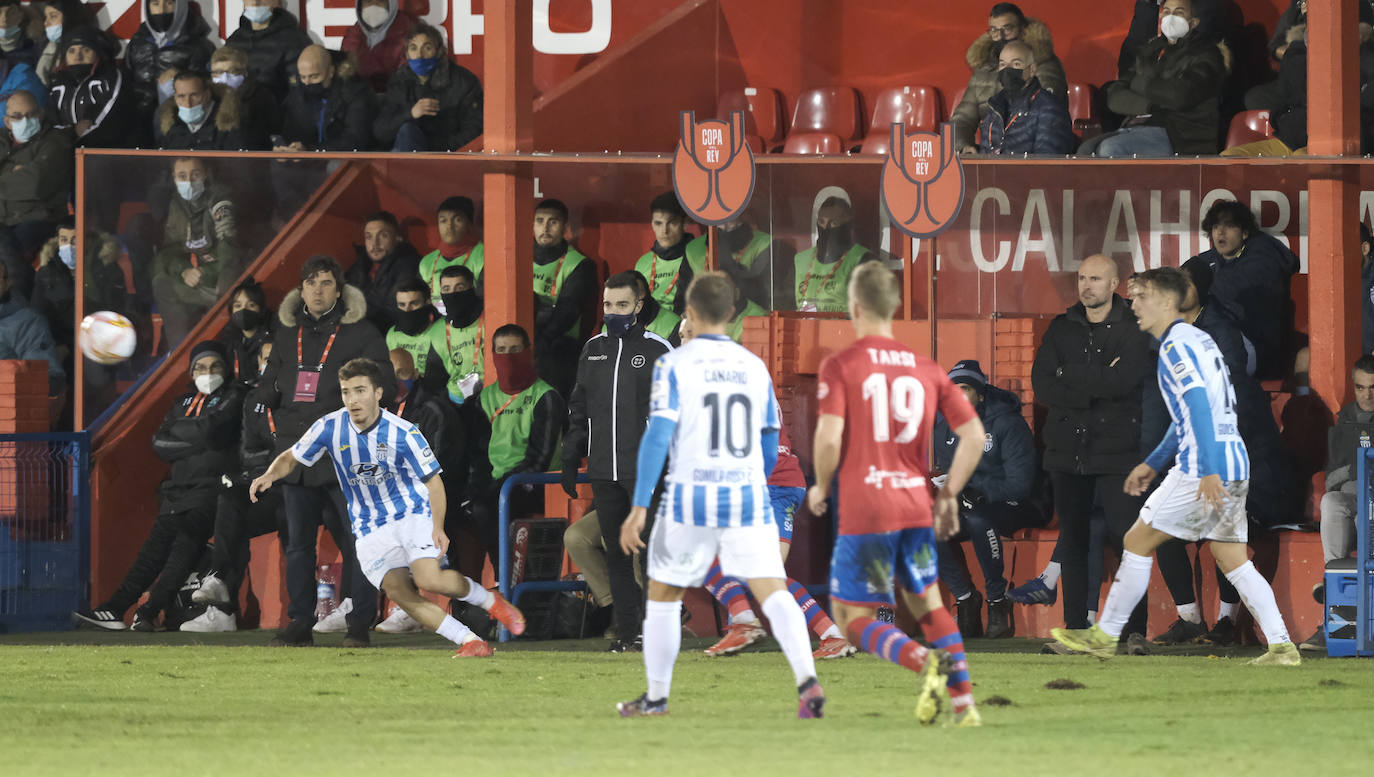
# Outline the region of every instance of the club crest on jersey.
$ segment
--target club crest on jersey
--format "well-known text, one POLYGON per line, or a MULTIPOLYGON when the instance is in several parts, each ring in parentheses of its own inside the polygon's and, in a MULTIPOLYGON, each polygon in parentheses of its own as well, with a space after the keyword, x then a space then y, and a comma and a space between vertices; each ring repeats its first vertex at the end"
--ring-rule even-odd
POLYGON ((376 449, 376 454, 379 458, 387 455, 389 451, 389 448, 386 443, 382 442, 378 442, 376 449))
POLYGON ((983 449, 984 453, 990 452, 994 446, 994 437, 990 432, 985 434, 985 440, 983 449))
POLYGON ((631 363, 632 367, 637 369, 643 367, 645 363, 645 357, 641 354, 637 354, 632 357, 631 363))

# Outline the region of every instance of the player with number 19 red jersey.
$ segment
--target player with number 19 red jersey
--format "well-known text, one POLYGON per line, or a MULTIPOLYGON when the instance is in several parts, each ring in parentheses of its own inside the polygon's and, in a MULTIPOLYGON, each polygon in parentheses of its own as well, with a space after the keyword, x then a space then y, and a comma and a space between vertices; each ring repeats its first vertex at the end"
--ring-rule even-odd
POLYGON ((939 365, 892 338, 871 335, 826 358, 820 367, 818 389, 819 413, 845 419, 841 463, 838 475, 839 535, 877 533, 932 525, 930 497, 927 485, 927 456, 936 413, 943 413, 952 429, 977 416, 976 411, 939 365))

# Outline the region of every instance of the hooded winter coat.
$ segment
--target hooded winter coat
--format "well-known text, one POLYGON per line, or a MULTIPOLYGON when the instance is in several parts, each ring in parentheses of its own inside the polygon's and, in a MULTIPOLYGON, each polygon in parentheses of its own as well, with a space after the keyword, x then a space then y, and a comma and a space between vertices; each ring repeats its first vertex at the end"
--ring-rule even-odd
POLYGON ((84 134, 75 137, 76 146, 94 148, 111 148, 132 147, 137 139, 130 134, 143 129, 134 127, 136 98, 130 76, 116 60, 116 55, 107 34, 91 27, 70 27, 64 22, 65 33, 58 46, 58 64, 49 77, 49 121, 54 126, 75 131, 78 124, 87 121, 92 123, 84 134), (97 60, 89 74, 81 77, 65 64, 66 49, 78 44, 91 47, 96 53, 97 60))
MULTIPOLYGON (((382 372, 383 405, 391 406, 396 383, 384 337, 365 319, 366 303, 361 291, 346 283, 339 300, 331 310, 316 319, 307 312, 298 289, 287 293, 278 310, 279 326, 274 336, 274 346, 258 390, 269 408, 273 409, 277 432, 276 456, 293 445, 318 418, 343 406, 337 373, 342 365, 354 358, 365 357, 376 361, 382 372), (337 333, 320 373, 313 402, 295 399, 298 377, 302 371, 313 371, 319 366, 328 341, 337 333), (298 342, 301 356, 297 362, 298 342)), ((310 468, 299 468, 284 482, 314 487, 338 483, 331 463, 326 458, 310 468)))
POLYGON ((283 99, 295 79, 297 59, 303 49, 311 44, 310 38, 301 27, 298 19, 289 12, 279 8, 274 10, 265 29, 255 30, 247 17, 240 17, 239 27, 227 39, 226 44, 244 52, 247 58, 248 75, 260 84, 269 88, 279 100, 283 99))
POLYGON ((1142 383, 1155 371, 1147 336, 1138 325, 1125 300, 1114 294, 1111 309, 1103 323, 1089 323, 1083 303, 1077 303, 1052 321, 1041 342, 1031 370, 1036 401, 1048 409, 1042 432, 1045 471, 1091 475, 1128 473, 1140 460, 1142 383))
POLYGON ((1072 123, 1065 100, 1044 90, 1037 77, 1032 77, 1014 98, 1005 89, 998 92, 989 100, 989 107, 982 120, 979 154, 1013 154, 1062 155, 1071 153, 1075 146, 1072 123))
POLYGON ((208 72, 210 58, 216 46, 209 40, 210 27, 189 0, 176 0, 172 21, 165 31, 154 31, 149 24, 149 0, 142 0, 144 21, 131 38, 125 50, 125 62, 133 75, 137 114, 149 122, 159 102, 157 87, 159 77, 167 68, 208 72))
MULTIPOLYGON (((74 343, 75 315, 75 274, 59 259, 58 240, 55 235, 40 248, 40 266, 35 275, 35 285, 31 305, 45 317, 56 341, 71 348, 74 343)), ((87 257, 84 281, 85 306, 87 311, 108 310, 128 315, 129 311, 125 276, 118 264, 121 251, 118 241, 114 236, 96 232, 88 233, 87 244, 97 246, 96 255, 87 257)))
POLYGON ((1122 80, 1111 82, 1105 86, 1108 108, 1125 117, 1145 117, 1145 125, 1165 128, 1175 155, 1217 154, 1220 137, 1220 106, 1223 86, 1230 69, 1231 55, 1225 43, 1209 39, 1195 30, 1171 45, 1162 34, 1143 46, 1134 67, 1122 80))
POLYGON ((482 134, 483 122, 483 93, 481 83, 472 72, 441 55, 437 67, 423 83, 408 64, 401 65, 391 77, 381 106, 372 127, 375 137, 383 147, 391 147, 401 126, 408 121, 415 121, 429 140, 431 151, 457 150, 482 134), (438 99, 440 106, 438 115, 412 119, 411 111, 416 102, 425 98, 438 99))
POLYGON ((356 77, 356 67, 350 59, 336 64, 335 74, 322 104, 320 100, 308 97, 298 83, 291 89, 283 103, 283 121, 280 133, 288 143, 301 142, 308 150, 342 151, 365 150, 372 148, 371 125, 374 114, 375 98, 366 83, 356 77))
MULTIPOLYGON (((397 70, 406 64, 406 36, 417 21, 414 17, 398 8, 400 0, 388 0, 389 14, 386 21, 374 28, 370 28, 359 19, 345 34, 341 46, 342 50, 357 57, 359 75, 369 83, 373 91, 379 93, 384 92, 390 79, 397 70)), ((362 0, 357 0, 355 4, 356 13, 361 14, 362 0)))
MULTIPOLYGON (((985 430, 984 453, 967 485, 979 493, 987 502, 1013 502, 1029 499, 1032 495, 1037 473, 1035 442, 1031 431, 1020 411, 1021 403, 1014 393, 989 385, 982 390, 982 400, 975 408, 985 430)), ((959 439, 941 414, 936 420, 934 432, 934 458, 939 470, 948 471, 959 439)))
MULTIPOLYGON (((37 12, 34 27, 35 40, 45 43, 36 66, 36 73, 45 85, 51 85, 50 76, 56 65, 63 61, 60 50, 64 48, 61 39, 55 41, 47 40, 44 16, 44 10, 49 7, 57 8, 62 14, 63 35, 79 27, 99 28, 87 4, 82 0, 45 0, 41 3, 34 3, 32 7, 37 12)), ((113 42, 112 37, 107 32, 102 34, 113 42)))
POLYGON ((16 291, 10 290, 0 296, 0 360, 47 360, 49 367, 49 380, 51 388, 60 389, 65 379, 65 372, 58 355, 55 341, 43 316, 26 302, 16 291))
POLYGON ((246 148, 245 136, 242 130, 241 105, 237 91, 223 85, 216 84, 211 86, 212 103, 209 107, 209 114, 194 131, 178 116, 178 107, 174 97, 164 101, 157 111, 155 126, 156 141, 159 148, 181 150, 207 150, 236 151, 246 148))
POLYGON ((73 140, 70 131, 46 126, 26 143, 16 144, 8 129, 0 133, 0 149, 4 149, 0 161, 0 223, 11 226, 30 221, 56 220, 66 215, 73 185, 74 165, 73 140))
MULTIPOLYGON (((1001 88, 997 79, 999 41, 995 41, 985 32, 970 45, 966 53, 966 62, 972 73, 962 99, 951 115, 954 126, 956 149, 975 145, 975 135, 983 116, 989 110, 989 101, 1001 88)), ((1031 47, 1036 62, 1037 76, 1045 90, 1066 99, 1067 83, 1063 65, 1054 53, 1052 37, 1047 26, 1037 19, 1028 19, 1020 39, 1031 47)))

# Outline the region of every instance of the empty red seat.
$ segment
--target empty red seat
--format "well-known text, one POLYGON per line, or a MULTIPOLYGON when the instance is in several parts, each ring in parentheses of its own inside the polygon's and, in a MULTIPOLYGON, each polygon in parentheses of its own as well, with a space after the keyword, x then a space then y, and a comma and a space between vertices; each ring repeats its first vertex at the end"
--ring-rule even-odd
POLYGON ((1067 98, 1070 117, 1075 120, 1094 121, 1099 119, 1096 109, 1096 90, 1091 85, 1078 83, 1069 83, 1067 98))
POLYGON ((872 119, 869 126, 868 137, 877 134, 888 135, 890 126, 894 122, 903 124, 909 131, 934 131, 944 116, 944 112, 940 94, 936 88, 929 86, 905 86, 885 90, 877 97, 872 119))
POLYGON ((757 136, 764 145, 773 145, 780 141, 784 134, 784 106, 781 94, 774 89, 762 87, 746 87, 745 89, 725 92, 720 97, 718 104, 717 117, 728 120, 730 113, 737 110, 744 112, 746 132, 752 136, 757 136))
POLYGON ((843 153, 845 144, 838 134, 824 132, 805 132, 788 135, 783 148, 783 153, 794 154, 838 154, 843 153))
POLYGON ((872 131, 864 139, 860 148, 860 153, 865 154, 869 154, 886 155, 890 149, 890 132, 880 132, 872 131))
POLYGON ((798 97, 791 123, 790 133, 832 133, 844 140, 856 140, 860 137, 861 125, 860 96, 855 88, 844 86, 831 86, 804 90, 798 97))
POLYGON ((1252 110, 1239 113, 1231 121, 1225 146, 1229 148, 1274 137, 1270 121, 1270 112, 1266 110, 1252 110))

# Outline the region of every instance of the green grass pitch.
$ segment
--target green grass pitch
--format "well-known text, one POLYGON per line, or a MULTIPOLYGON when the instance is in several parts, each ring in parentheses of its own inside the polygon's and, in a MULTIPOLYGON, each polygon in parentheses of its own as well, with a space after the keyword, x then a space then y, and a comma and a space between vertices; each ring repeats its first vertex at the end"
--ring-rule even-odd
POLYGON ((644 690, 641 656, 604 654, 602 640, 501 645, 494 658, 456 660, 434 635, 376 636, 372 650, 343 650, 340 635, 323 635, 313 649, 268 649, 269 632, 206 635, 71 633, 0 636, 0 711, 0 775, 537 775, 853 775, 878 774, 1001 775, 1356 774, 1374 761, 1374 661, 1315 658, 1294 669, 1244 666, 1257 647, 1206 655, 1195 650, 1115 660, 1039 655, 1032 640, 971 641, 969 659, 986 726, 980 730, 918 727, 912 716, 913 675, 868 655, 819 664, 829 701, 826 720, 798 721, 791 675, 776 647, 719 660, 699 654, 709 641, 687 638, 676 669, 669 717, 619 720, 613 705, 644 690), (1074 690, 1048 690, 1045 684, 1062 678, 1084 686, 1074 690))

